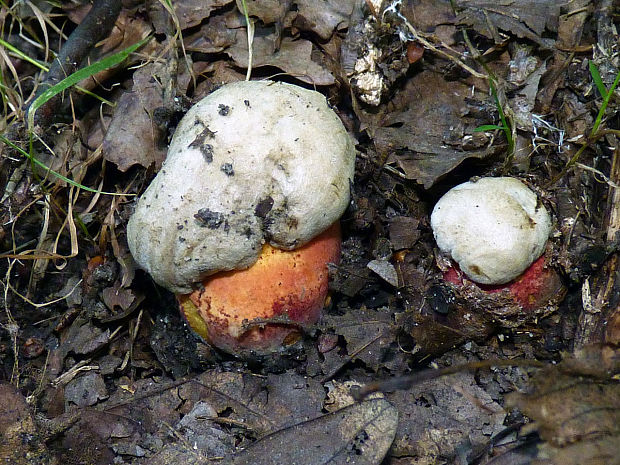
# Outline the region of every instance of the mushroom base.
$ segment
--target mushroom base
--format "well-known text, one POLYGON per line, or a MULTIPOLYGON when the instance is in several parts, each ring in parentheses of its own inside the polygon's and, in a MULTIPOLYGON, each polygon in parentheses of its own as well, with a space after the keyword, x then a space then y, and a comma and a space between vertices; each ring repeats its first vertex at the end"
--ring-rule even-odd
POLYGON ((191 293, 177 296, 182 314, 195 332, 212 345, 232 354, 242 357, 267 354, 286 349, 302 338, 302 333, 318 321, 327 295, 328 287, 328 264, 340 262, 340 228, 337 222, 303 247, 290 251, 281 250, 268 245, 264 245, 257 262, 248 269, 218 273, 203 280, 201 288, 191 293))
POLYGON ((494 320, 499 321, 503 326, 514 327, 534 318, 543 316, 553 312, 565 294, 566 290, 557 272, 547 264, 547 259, 544 255, 539 258, 518 278, 504 285, 486 285, 473 282, 468 279, 456 264, 443 272, 444 281, 452 284, 458 300, 462 300, 471 309, 479 309, 492 315, 494 320))

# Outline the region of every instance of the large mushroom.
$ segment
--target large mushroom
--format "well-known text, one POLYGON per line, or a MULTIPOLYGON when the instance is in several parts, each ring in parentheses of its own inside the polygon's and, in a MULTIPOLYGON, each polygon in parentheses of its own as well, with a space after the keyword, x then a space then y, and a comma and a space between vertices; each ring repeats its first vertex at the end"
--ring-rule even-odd
POLYGON ((336 224, 349 203, 349 189, 353 178, 355 153, 353 144, 337 115, 331 110, 322 94, 292 85, 267 81, 249 81, 225 85, 194 105, 180 122, 174 135, 163 167, 139 200, 127 228, 129 247, 137 263, 148 272, 158 284, 178 294, 182 310, 191 326, 208 341, 232 353, 273 351, 294 340, 294 336, 317 320, 327 292, 327 263, 339 261, 340 233, 336 224), (275 264, 278 270, 274 275, 267 271, 266 264, 275 264), (295 278, 285 277, 286 268, 295 278))

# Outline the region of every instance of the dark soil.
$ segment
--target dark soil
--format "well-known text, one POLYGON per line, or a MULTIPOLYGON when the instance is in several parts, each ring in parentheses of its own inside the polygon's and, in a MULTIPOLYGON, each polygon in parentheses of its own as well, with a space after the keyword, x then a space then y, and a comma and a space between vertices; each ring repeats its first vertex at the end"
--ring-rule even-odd
POLYGON ((0 277, 0 462, 10 464, 347 464, 617 464, 620 429, 620 266, 620 151, 619 90, 608 91, 619 77, 618 3, 610 0, 541 1, 415 0, 387 2, 348 0, 247 0, 254 27, 252 80, 270 78, 322 91, 356 142, 357 162, 350 206, 342 219, 343 241, 342 263, 330 271, 330 302, 320 322, 286 353, 243 361, 208 345, 190 330, 178 312, 176 298, 136 266, 127 247, 126 226, 136 200, 160 168, 177 122, 192 104, 223 84, 245 79, 249 44, 240 0, 173 1, 174 18, 162 2, 123 2, 98 0, 89 18, 90 3, 5 3, 1 4, 0 87, 4 107, 0 145, 0 277), (428 219, 434 203, 449 189, 476 176, 514 176, 528 184, 551 213, 554 226, 545 257, 562 286, 533 310, 520 307, 501 295, 447 283, 428 219), (33 128, 32 153, 49 171, 24 157, 30 148, 25 112, 35 96, 75 70, 120 51, 150 35, 150 39, 128 59, 78 83, 98 98, 72 87, 43 106, 33 128), (73 66, 45 73, 9 46, 48 66, 55 52, 73 66), (91 15, 116 24, 109 33, 91 15), (80 46, 74 36, 89 36, 80 46))

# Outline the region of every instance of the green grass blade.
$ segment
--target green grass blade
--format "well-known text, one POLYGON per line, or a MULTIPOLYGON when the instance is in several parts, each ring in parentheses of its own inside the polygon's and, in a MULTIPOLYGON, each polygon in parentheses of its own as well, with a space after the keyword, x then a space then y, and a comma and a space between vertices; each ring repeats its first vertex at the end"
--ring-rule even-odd
POLYGON ((607 96, 608 92, 602 80, 599 72, 596 66, 592 60, 588 60, 589 70, 595 84, 602 98, 604 98, 607 96))
POLYGON ((495 102, 500 118, 502 124, 500 127, 504 132, 508 145, 508 158, 511 159, 513 155, 514 149, 514 141, 512 135, 511 128, 509 125, 499 98, 494 82, 491 79, 489 82, 491 92, 495 102))
POLYGON ((472 130, 474 131, 472 132, 484 132, 496 130, 503 130, 506 128, 505 127, 497 125, 481 125, 472 130))
POLYGON ((116 196, 123 195, 133 195, 131 194, 127 194, 108 192, 98 190, 87 187, 58 173, 50 168, 35 157, 18 146, 2 135, 0 135, 0 141, 21 153, 25 157, 44 170, 55 177, 69 184, 86 191, 99 194, 112 195, 116 196))
POLYGON ((113 55, 104 58, 92 64, 81 69, 70 75, 58 83, 46 90, 32 102, 28 114, 28 126, 31 131, 34 125, 34 115, 38 109, 53 97, 79 82, 99 72, 115 66, 125 60, 128 56, 147 42, 150 38, 150 36, 142 40, 113 55))
POLYGON ((607 91, 600 108, 598 113, 591 133, 590 134, 591 136, 595 134, 598 130, 603 117, 607 107, 610 99, 614 92, 620 81, 620 72, 618 72, 614 81, 611 86, 607 91))
MULTIPOLYGON (((0 38, 0 46, 1 46, 12 52, 16 55, 21 59, 30 63, 34 65, 43 71, 48 72, 49 68, 44 64, 28 56, 23 52, 0 38)), ((106 99, 90 91, 79 86, 76 86, 76 89, 83 93, 99 100, 103 103, 110 106, 114 106, 114 104, 106 99)))
POLYGON ((49 71, 48 67, 44 64, 30 57, 20 50, 4 40, 0 39, 0 46, 1 46, 12 52, 16 55, 21 59, 30 63, 44 71, 49 71))
POLYGON ((117 105, 116 104, 108 100, 103 97, 92 92, 80 86, 76 86, 77 90, 82 93, 98 100, 102 103, 107 105, 111 107, 115 107, 117 105))

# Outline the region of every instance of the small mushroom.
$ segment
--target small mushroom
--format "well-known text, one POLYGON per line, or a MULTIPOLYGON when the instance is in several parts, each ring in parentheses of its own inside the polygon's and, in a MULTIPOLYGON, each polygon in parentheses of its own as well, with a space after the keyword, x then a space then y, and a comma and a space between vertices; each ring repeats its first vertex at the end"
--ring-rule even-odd
POLYGON ((485 293, 496 293, 503 292, 524 309, 530 309, 545 305, 562 294, 562 286, 558 275, 547 263, 543 255, 551 229, 551 217, 534 192, 518 179, 509 177, 483 178, 461 184, 448 191, 436 204, 431 215, 431 225, 439 250, 455 263, 444 268, 444 280, 461 287, 466 279, 471 280, 479 290, 485 293))
POLYGON ((355 155, 353 143, 337 115, 331 110, 322 94, 292 85, 267 81, 229 83, 213 92, 191 108, 178 125, 163 167, 139 200, 127 228, 129 247, 137 263, 149 273, 157 283, 177 294, 190 325, 204 337, 232 352, 237 348, 231 340, 244 341, 244 350, 253 350, 249 340, 256 340, 259 327, 263 335, 278 333, 272 342, 259 341, 254 344, 258 352, 276 350, 287 337, 282 335, 316 322, 325 297, 327 286, 327 262, 338 262, 340 246, 339 228, 335 225, 349 203, 349 188, 353 178, 355 155), (298 285, 280 275, 272 281, 269 272, 254 273, 251 268, 258 265, 262 271, 270 262, 296 273, 310 262, 320 270, 313 272, 320 283, 298 285), (314 301, 307 310, 312 316, 304 316, 283 301, 306 301, 311 293, 320 301, 320 309, 314 301), (266 294, 276 280, 279 288, 290 282, 293 286, 289 291, 266 294), (316 254, 317 247, 325 249, 318 259, 299 258, 308 250, 316 254), (208 293, 217 287, 230 295, 214 297, 208 293), (223 275, 233 277, 239 269, 239 276, 222 287, 223 275), (195 308, 206 319, 200 324, 196 314, 187 314, 195 308), (226 303, 226 307, 208 308, 214 300, 226 303), (260 297, 251 290, 258 287, 265 291, 260 297), (211 309, 219 323, 212 326, 211 309), (272 324, 287 331, 271 331, 272 324), (318 235, 321 247, 311 244, 318 235), (248 294, 245 302, 237 297, 248 294))
POLYGON ((453 259, 470 279, 480 284, 504 284, 521 275, 544 251, 551 229, 551 220, 545 207, 539 201, 535 193, 519 180, 509 177, 483 178, 458 185, 447 192, 436 204, 431 215, 431 225, 439 249, 453 259))

